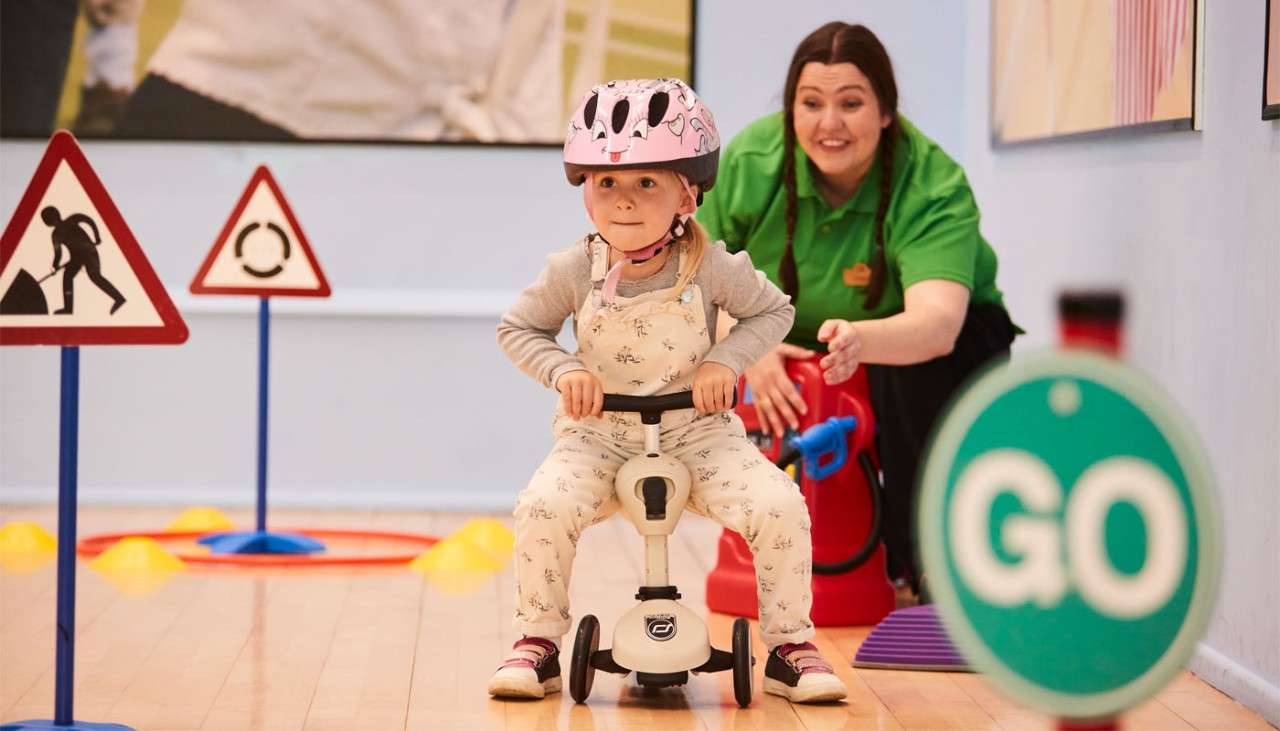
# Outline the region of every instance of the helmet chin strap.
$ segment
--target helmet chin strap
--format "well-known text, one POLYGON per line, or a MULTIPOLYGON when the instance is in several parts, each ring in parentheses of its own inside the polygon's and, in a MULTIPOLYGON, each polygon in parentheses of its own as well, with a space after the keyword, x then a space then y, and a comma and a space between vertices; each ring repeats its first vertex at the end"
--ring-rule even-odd
MULTIPOLYGON (((601 288, 601 298, 604 303, 610 303, 616 296, 616 290, 624 265, 628 263, 638 264, 648 261, 661 253, 665 247, 685 233, 687 223, 693 213, 675 214, 666 233, 657 241, 641 249, 630 251, 625 251, 617 248, 598 232, 596 235, 612 249, 621 253, 624 257, 611 267, 607 273, 601 288)), ((584 202, 590 217, 592 210, 590 191, 590 173, 583 185, 584 202)), ((682 174, 676 175, 693 202, 696 210, 697 199, 686 177, 682 174)))

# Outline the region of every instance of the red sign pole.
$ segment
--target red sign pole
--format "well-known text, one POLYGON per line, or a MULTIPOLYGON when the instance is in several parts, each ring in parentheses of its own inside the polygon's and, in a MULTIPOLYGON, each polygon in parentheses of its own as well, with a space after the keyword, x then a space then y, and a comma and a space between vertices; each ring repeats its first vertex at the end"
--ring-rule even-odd
MULTIPOLYGON (((1122 355, 1124 301, 1120 292, 1112 290, 1063 292, 1059 299, 1059 331, 1061 348, 1091 349, 1117 359, 1122 355)), ((1086 720, 1058 719, 1057 731, 1116 731, 1120 728, 1118 718, 1086 720)))
POLYGON ((1123 351, 1123 324, 1124 306, 1123 297, 1118 291, 1104 290, 1065 292, 1059 297, 1059 324, 1060 344, 1061 348, 1082 348, 1095 350, 1118 359, 1123 351))

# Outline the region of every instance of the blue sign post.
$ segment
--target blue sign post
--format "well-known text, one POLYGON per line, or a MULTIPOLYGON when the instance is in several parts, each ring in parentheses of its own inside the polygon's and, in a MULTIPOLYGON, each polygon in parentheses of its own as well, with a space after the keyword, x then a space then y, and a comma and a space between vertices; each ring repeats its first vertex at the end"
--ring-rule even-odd
POLYGON ((54 719, 21 721, 0 726, 0 731, 52 728, 91 731, 128 731, 128 726, 73 720, 76 580, 79 366, 79 345, 181 344, 188 338, 188 329, 108 193, 71 134, 62 130, 54 134, 0 241, 0 345, 61 345, 61 390, 59 435, 57 581, 54 719), (52 272, 38 279, 27 270, 47 269, 52 255, 52 272))
POLYGON ((270 296, 329 297, 332 291, 299 223, 275 179, 266 166, 258 166, 227 221, 192 281, 189 291, 201 295, 252 295, 260 297, 259 311, 258 396, 255 530, 214 534, 200 539, 212 552, 253 554, 276 553, 302 554, 324 551, 323 543, 305 535, 267 531, 267 471, 270 308, 270 296))
POLYGON ((298 554, 321 552, 325 548, 322 542, 300 534, 268 531, 266 527, 267 503, 267 466, 269 383, 269 346, 270 324, 269 296, 261 296, 259 311, 258 406, 257 414, 256 525, 255 531, 228 532, 202 537, 197 541, 209 546, 212 553, 226 554, 230 553, 249 554, 281 553, 298 554))

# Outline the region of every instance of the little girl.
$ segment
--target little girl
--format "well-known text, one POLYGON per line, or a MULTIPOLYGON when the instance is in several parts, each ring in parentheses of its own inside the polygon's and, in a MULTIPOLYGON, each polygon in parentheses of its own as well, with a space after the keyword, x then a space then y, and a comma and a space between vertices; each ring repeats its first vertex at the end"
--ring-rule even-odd
POLYGON ((643 431, 637 414, 602 412, 602 394, 656 395, 692 390, 695 410, 664 413, 661 425, 662 450, 686 463, 693 477, 689 508, 743 535, 755 555, 761 635, 770 650, 763 689, 801 703, 842 699, 846 689, 812 644, 810 521, 798 487, 748 440, 741 420, 729 410, 739 375, 784 338, 795 314, 786 296, 754 268, 746 253, 731 255, 690 217, 716 177, 720 141, 711 113, 682 81, 660 79, 617 81, 594 87, 570 120, 563 161, 571 185, 584 185, 584 204, 597 232, 548 257, 547 267, 504 316, 497 332, 502 349, 524 372, 562 394, 554 421, 555 446, 516 501, 516 628, 524 634, 488 685, 494 696, 539 698, 561 689, 558 643, 571 626, 567 586, 580 532, 616 511, 613 480, 620 465, 643 448, 643 431), (554 339, 568 316, 575 316, 578 351, 569 354, 554 339), (739 321, 718 343, 715 328, 720 308, 739 321))

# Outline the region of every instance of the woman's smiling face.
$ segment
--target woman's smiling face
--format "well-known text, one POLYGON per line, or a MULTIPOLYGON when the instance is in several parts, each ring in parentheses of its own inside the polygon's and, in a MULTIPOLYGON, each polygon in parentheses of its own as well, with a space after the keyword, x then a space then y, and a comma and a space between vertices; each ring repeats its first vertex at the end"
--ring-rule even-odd
POLYGON ((805 153, 823 175, 838 180, 865 175, 875 157, 882 130, 890 124, 891 118, 881 113, 880 104, 870 82, 858 67, 851 63, 826 64, 818 62, 809 62, 801 70, 797 85, 795 103, 792 112, 797 139, 805 153))

